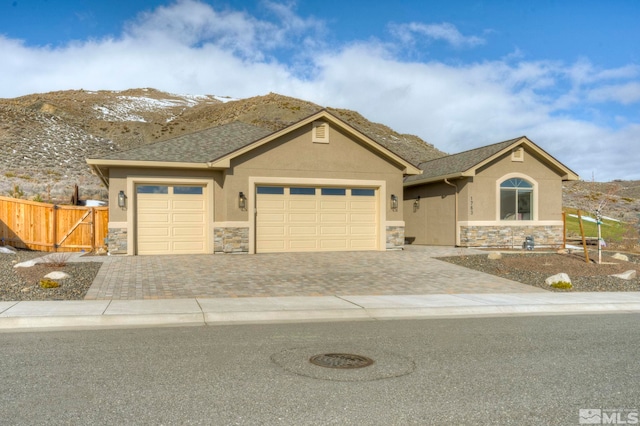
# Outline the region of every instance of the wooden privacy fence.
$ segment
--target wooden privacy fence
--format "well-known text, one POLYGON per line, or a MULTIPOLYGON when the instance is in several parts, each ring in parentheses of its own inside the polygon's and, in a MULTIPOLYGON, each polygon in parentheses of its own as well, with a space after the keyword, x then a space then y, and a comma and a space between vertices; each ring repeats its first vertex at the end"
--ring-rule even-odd
POLYGON ((43 203, 0 196, 0 244, 40 251, 89 251, 105 246, 104 241, 108 231, 108 207, 94 207, 59 205, 43 203))

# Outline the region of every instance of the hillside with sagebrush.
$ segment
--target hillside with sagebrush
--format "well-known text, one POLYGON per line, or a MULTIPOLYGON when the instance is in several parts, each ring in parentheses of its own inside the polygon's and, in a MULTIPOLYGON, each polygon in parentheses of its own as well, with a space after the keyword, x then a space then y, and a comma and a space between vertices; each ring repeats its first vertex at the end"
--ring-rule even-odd
MULTIPOLYGON (((321 106, 302 100, 274 94, 238 100, 209 95, 196 96, 171 94, 151 89, 134 89, 123 91, 96 91, 74 90, 37 94, 11 99, 0 99, 0 143, 3 148, 0 153, 0 194, 22 198, 63 203, 69 201, 77 183, 82 199, 106 200, 108 194, 97 177, 92 174, 85 161, 87 157, 96 158, 110 152, 129 149, 237 120, 274 131, 281 129, 320 110, 321 106)), ((331 112, 382 144, 416 164, 446 154, 416 136, 398 133, 386 126, 369 121, 354 111, 326 107, 331 112)))

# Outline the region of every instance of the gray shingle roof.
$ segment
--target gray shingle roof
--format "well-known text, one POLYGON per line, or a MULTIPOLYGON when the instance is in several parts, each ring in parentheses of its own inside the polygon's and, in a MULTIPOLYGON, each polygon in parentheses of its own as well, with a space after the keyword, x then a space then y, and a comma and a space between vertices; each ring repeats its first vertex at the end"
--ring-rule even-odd
POLYGON ((468 170, 513 144, 523 137, 517 138, 474 149, 424 162, 418 166, 424 173, 420 175, 410 176, 405 179, 405 183, 429 180, 440 177, 444 177, 464 172, 468 170))
POLYGON ((134 161, 181 162, 192 163, 206 163, 221 157, 268 135, 273 131, 237 121, 231 123, 176 137, 171 139, 120 152, 113 153, 100 158, 111 160, 134 161))

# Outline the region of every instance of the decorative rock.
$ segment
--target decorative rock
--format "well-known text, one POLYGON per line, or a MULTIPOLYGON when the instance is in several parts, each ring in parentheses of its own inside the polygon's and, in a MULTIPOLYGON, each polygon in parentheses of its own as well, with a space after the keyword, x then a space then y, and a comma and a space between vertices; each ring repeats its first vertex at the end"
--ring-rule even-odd
POLYGON ((31 267, 37 264, 37 263, 41 263, 39 259, 34 259, 16 264, 12 267, 16 268, 23 267, 31 267))
POLYGON ((614 274, 610 276, 618 278, 625 280, 631 280, 636 278, 637 274, 636 270, 629 270, 619 274, 614 274))
POLYGON ((97 248, 95 252, 97 256, 98 255, 103 255, 107 254, 106 248, 100 247, 98 248, 97 248))
POLYGON ((488 259, 491 260, 498 260, 502 259, 502 254, 499 252, 491 252, 490 254, 489 252, 488 259))
POLYGON ((545 281, 546 284, 549 285, 560 282, 564 282, 571 283, 570 277, 565 273, 561 273, 548 277, 545 281))
POLYGON ((612 256, 613 259, 624 261, 629 261, 629 260, 628 256, 618 253, 617 253, 612 256))
POLYGON ((64 279, 69 278, 69 275, 64 272, 60 271, 53 271, 43 277, 45 278, 53 280, 60 280, 64 279))
POLYGON ((557 249, 557 254, 565 255, 570 253, 569 249, 559 249, 558 251, 557 249))
POLYGON ((3 254, 16 254, 17 252, 18 251, 14 248, 10 246, 0 246, 0 253, 3 254))

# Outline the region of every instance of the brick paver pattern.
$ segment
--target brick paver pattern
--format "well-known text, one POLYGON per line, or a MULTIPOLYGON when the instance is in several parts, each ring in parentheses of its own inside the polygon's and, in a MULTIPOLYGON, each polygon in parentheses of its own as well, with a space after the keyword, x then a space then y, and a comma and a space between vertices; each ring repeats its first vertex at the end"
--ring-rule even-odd
POLYGON ((403 251, 369 252, 293 253, 245 255, 179 255, 157 256, 111 256, 102 258, 103 265, 84 299, 136 299, 249 297, 380 295, 455 294, 466 293, 511 293, 544 292, 544 290, 437 260, 436 256, 488 254, 478 250, 447 247, 409 246, 403 251))

